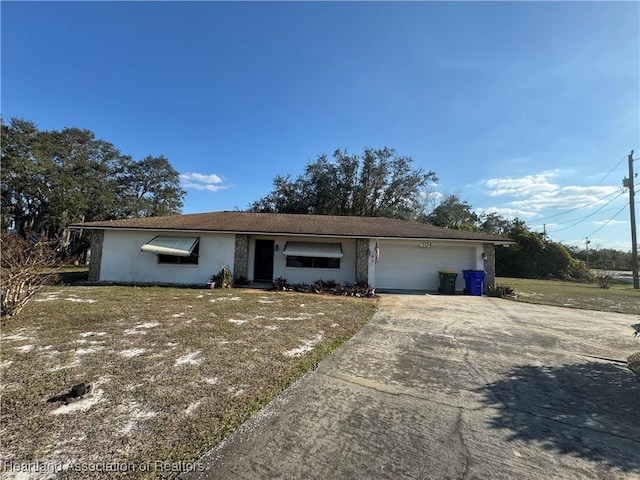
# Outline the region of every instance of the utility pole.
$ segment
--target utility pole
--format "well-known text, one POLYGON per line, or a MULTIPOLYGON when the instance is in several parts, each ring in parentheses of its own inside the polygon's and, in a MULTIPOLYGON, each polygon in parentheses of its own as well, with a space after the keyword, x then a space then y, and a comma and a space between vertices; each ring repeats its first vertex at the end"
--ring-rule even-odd
POLYGON ((588 271, 589 269, 589 247, 590 241, 587 236, 585 240, 586 242, 586 265, 588 271))
POLYGON ((632 150, 628 157, 629 175, 628 179, 623 179, 623 186, 629 187, 630 209, 631 235, 632 245, 631 264, 633 276, 633 281, 634 289, 640 289, 640 283, 638 273, 638 262, 637 239, 635 211, 634 173, 633 168, 633 155, 634 151, 632 150))

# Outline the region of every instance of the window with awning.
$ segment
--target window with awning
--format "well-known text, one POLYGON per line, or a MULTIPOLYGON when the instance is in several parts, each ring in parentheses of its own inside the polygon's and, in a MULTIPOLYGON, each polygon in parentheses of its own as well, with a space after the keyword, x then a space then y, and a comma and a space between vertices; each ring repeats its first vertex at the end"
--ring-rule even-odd
POLYGON ((342 248, 340 243, 322 243, 300 242, 287 242, 283 251, 284 256, 302 256, 328 258, 343 258, 342 248))
POLYGON ((341 244, 337 243, 291 242, 287 242, 282 253, 286 256, 286 263, 287 267, 311 268, 327 268, 340 269, 340 260, 343 256, 341 244))
POLYGON ((158 256, 158 263, 183 264, 197 264, 199 255, 199 237, 157 236, 140 247, 142 252, 152 253, 158 256))

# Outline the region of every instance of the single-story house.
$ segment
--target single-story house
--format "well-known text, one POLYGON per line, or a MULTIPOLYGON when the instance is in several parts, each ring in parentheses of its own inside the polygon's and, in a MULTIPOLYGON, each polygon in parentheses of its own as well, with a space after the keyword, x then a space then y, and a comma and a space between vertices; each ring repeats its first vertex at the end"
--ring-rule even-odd
POLYGON ((459 271, 456 286, 457 292, 464 289, 464 280, 460 270, 484 270, 487 276, 485 285, 493 283, 495 276, 495 246, 512 243, 509 239, 479 233, 444 228, 421 223, 388 218, 239 212, 218 212, 92 222, 74 224, 71 228, 91 231, 91 252, 89 280, 97 282, 203 284, 224 265, 228 265, 236 279, 242 277, 253 283, 271 282, 275 278, 284 277, 291 283, 310 282, 320 279, 349 283, 366 283, 378 289, 438 290, 440 269, 459 271))

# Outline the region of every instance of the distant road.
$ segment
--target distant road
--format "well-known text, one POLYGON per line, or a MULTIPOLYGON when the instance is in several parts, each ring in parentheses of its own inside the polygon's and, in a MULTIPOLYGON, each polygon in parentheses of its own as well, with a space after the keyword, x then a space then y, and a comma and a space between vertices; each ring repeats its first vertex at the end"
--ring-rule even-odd
POLYGON ((615 273, 613 277, 614 280, 626 283, 633 283, 633 279, 632 272, 630 271, 625 271, 621 272, 615 272, 615 273))
MULTIPOLYGON (((616 281, 622 282, 625 283, 633 283, 633 279, 632 272, 630 271, 613 271, 613 276, 612 278, 616 281)), ((592 273, 596 275, 599 272, 603 270, 596 269, 592 269, 592 273)))

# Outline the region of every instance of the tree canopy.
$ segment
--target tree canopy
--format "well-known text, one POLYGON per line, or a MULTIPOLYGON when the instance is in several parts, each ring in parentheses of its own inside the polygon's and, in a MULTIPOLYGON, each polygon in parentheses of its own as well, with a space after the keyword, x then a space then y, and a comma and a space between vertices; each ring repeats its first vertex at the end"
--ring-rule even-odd
POLYGON ((471 205, 458 194, 444 195, 432 212, 425 216, 424 221, 439 226, 456 229, 476 231, 512 239, 517 243, 509 247, 496 247, 496 267, 498 276, 533 278, 571 278, 581 280, 591 277, 584 264, 572 256, 569 250, 560 243, 551 241, 543 234, 531 231, 527 225, 520 219, 509 220, 494 212, 476 214, 471 205))
POLYGON ((430 213, 426 217, 426 222, 434 225, 461 230, 477 230, 478 224, 480 217, 472 211, 471 205, 466 201, 461 199, 458 194, 450 194, 443 197, 438 206, 430 213))
POLYGON ((1 193, 2 229, 6 230, 12 222, 17 232, 24 236, 34 232, 49 238, 62 238, 63 243, 68 243, 69 235, 67 228, 70 223, 144 216, 152 216, 181 213, 185 192, 180 188, 178 173, 164 156, 148 157, 138 161, 120 153, 113 144, 96 138, 92 131, 75 127, 41 132, 33 122, 12 117, 8 124, 2 121, 2 189, 1 193))
POLYGON ((336 150, 331 159, 323 154, 307 165, 303 174, 295 178, 279 175, 274 179, 272 192, 251 204, 248 210, 256 212, 360 216, 379 216, 406 219, 415 219, 424 214, 425 205, 429 198, 430 189, 438 180, 434 172, 412 168, 412 158, 405 156, 400 156, 392 149, 386 147, 379 149, 365 149, 361 155, 350 154, 346 151, 336 150))
POLYGON ((517 243, 507 248, 499 246, 496 250, 496 276, 528 278, 556 278, 582 280, 590 279, 591 275, 584 263, 572 257, 567 248, 561 243, 550 241, 544 234, 531 231, 523 221, 516 219, 511 222, 511 227, 508 232, 508 237, 517 243))
POLYGON ((590 248, 588 253, 586 249, 573 246, 568 249, 572 256, 585 262, 586 263, 588 257, 590 267, 598 269, 620 271, 628 271, 632 269, 631 261, 632 255, 630 251, 625 252, 608 248, 602 248, 598 246, 590 248))

